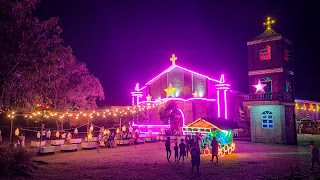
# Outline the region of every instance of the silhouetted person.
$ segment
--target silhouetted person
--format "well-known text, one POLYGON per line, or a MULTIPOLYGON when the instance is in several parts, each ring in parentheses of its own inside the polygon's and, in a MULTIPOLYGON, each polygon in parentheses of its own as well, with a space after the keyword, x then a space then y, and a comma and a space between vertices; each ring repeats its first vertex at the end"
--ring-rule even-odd
POLYGON ((216 157, 216 161, 218 164, 218 146, 219 146, 217 141, 215 136, 214 138, 213 136, 213 139, 211 143, 212 149, 212 157, 211 161, 213 162, 214 157, 216 157))
POLYGON ((180 152, 180 156, 178 161, 179 163, 181 156, 182 158, 182 162, 184 162, 184 158, 186 155, 186 145, 182 142, 184 142, 184 139, 181 139, 181 143, 179 144, 180 152))
POLYGON ((196 142, 194 142, 193 147, 192 147, 190 152, 191 156, 192 168, 192 173, 195 165, 197 169, 197 173, 199 176, 199 172, 200 158, 200 150, 196 142))
POLYGON ((175 145, 174 149, 175 153, 175 161, 178 160, 179 156, 178 158, 178 150, 179 148, 176 142, 175 145))
POLYGON ((167 157, 168 163, 171 156, 170 140, 170 137, 167 137, 166 143, 165 143, 167 155, 167 157))
POLYGON ((317 146, 313 144, 315 143, 312 141, 310 141, 310 149, 311 153, 312 163, 311 170, 313 167, 315 162, 319 165, 320 165, 319 160, 319 150, 317 146))
POLYGON ((188 155, 190 151, 189 137, 187 136, 185 140, 186 148, 186 155, 188 158, 188 155))

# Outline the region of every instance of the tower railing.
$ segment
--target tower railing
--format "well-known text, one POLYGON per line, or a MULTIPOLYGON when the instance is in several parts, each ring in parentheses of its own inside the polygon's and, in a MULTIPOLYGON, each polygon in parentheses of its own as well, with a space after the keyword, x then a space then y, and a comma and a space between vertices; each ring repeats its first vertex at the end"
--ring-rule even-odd
POLYGON ((288 96, 285 97, 283 93, 263 93, 259 94, 251 94, 243 95, 243 100, 246 101, 268 101, 272 100, 285 101, 289 101, 288 96))

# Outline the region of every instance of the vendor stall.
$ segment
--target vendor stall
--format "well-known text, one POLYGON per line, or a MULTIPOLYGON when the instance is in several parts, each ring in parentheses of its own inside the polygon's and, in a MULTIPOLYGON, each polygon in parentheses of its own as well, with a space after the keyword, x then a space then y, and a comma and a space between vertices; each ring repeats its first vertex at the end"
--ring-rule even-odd
POLYGON ((192 136, 193 138, 196 136, 200 137, 201 143, 200 141, 200 146, 203 154, 207 155, 211 155, 212 150, 211 143, 213 138, 216 138, 219 144, 219 151, 218 155, 223 156, 227 154, 231 154, 235 149, 235 144, 233 143, 232 130, 230 129, 222 129, 203 119, 200 118, 186 126, 182 127, 183 134, 192 136))

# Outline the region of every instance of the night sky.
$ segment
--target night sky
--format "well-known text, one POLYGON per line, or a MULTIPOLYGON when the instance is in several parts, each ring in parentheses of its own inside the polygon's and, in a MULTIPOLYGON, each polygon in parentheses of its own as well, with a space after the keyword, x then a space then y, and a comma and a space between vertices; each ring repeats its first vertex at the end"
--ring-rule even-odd
POLYGON ((90 72, 100 79, 105 93, 106 101, 98 103, 102 106, 111 105, 131 105, 131 92, 138 81, 142 85, 171 65, 169 58, 174 52, 178 58, 177 64, 218 79, 222 73, 226 75, 226 81, 231 83, 232 89, 248 93, 248 59, 246 42, 262 33, 266 29, 262 25, 268 15, 275 20, 274 30, 291 40, 294 44, 293 55, 294 62, 296 98, 314 100, 320 100, 320 78, 319 74, 320 64, 319 25, 319 4, 313 4, 302 1, 297 2, 293 1, 216 1, 210 0, 206 1, 198 0, 190 1, 184 0, 178 1, 172 0, 168 1, 116 0, 112 1, 44 0, 37 7, 36 16, 43 20, 58 16, 60 20, 59 24, 63 30, 62 37, 66 46, 71 46, 78 61, 85 62, 90 72))

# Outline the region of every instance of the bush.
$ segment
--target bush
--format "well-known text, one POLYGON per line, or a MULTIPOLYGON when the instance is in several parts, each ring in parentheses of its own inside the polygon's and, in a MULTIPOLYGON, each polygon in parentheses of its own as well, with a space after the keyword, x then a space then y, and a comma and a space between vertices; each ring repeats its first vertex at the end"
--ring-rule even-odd
POLYGON ((0 148, 0 174, 3 178, 3 176, 7 177, 18 176, 27 176, 31 175, 29 173, 33 171, 34 166, 32 161, 33 153, 28 150, 24 149, 17 149, 10 147, 4 147, 0 148))

